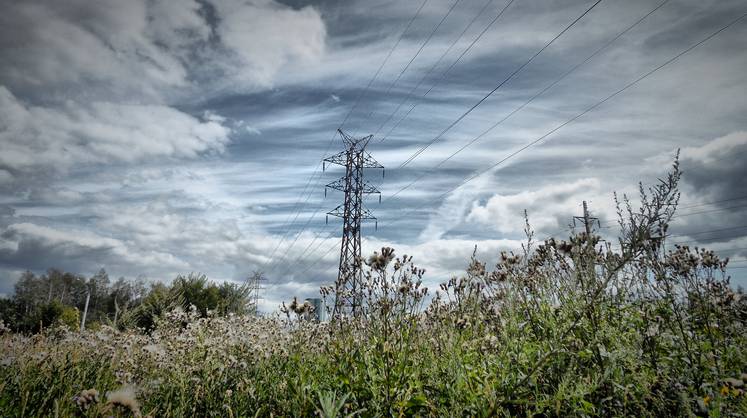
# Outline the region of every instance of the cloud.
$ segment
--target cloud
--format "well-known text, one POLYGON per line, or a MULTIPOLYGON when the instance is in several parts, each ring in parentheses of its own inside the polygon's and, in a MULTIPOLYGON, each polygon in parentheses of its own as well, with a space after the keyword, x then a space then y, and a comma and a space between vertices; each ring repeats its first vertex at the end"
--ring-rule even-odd
POLYGON ((1 80, 15 89, 34 92, 39 96, 44 93, 60 94, 69 86, 85 87, 85 94, 97 96, 113 92, 136 94, 142 97, 160 97, 160 89, 185 85, 188 81, 187 70, 179 58, 184 43, 175 39, 205 39, 209 29, 207 25, 196 13, 198 4, 192 0, 181 0, 174 2, 149 2, 142 0, 125 1, 108 0, 92 3, 82 0, 66 0, 15 4, 5 7, 0 23, 0 58, 3 62, 0 72, 1 80))
POLYGON ((590 211, 592 216, 599 218, 603 224, 606 220, 615 219, 615 214, 612 196, 606 196, 606 191, 602 190, 602 182, 597 178, 585 178, 571 182, 548 185, 532 190, 527 190, 512 194, 495 194, 484 203, 475 202, 467 216, 467 221, 491 228, 496 231, 501 233, 515 236, 523 233, 524 226, 523 219, 524 210, 527 211, 531 227, 536 231, 546 233, 557 234, 571 223, 572 217, 582 215, 581 202, 585 200, 591 203, 590 211))
POLYGON ((253 82, 264 87, 271 86, 275 75, 284 66, 290 64, 306 64, 318 61, 325 52, 326 27, 318 11, 310 6, 295 10, 271 0, 215 0, 213 4, 216 10, 219 21, 217 32, 223 44, 232 51, 237 62, 233 69, 233 76, 242 81, 253 82))
POLYGON ((104 237, 84 230, 65 230, 29 223, 18 223, 7 226, 0 234, 0 260, 4 265, 41 270, 50 267, 47 263, 53 260, 54 266, 78 272, 93 271, 103 265, 110 266, 117 270, 124 266, 141 265, 157 265, 164 269, 186 269, 187 264, 170 254, 157 251, 141 252, 129 247, 125 242, 117 239, 104 237))
POLYGON ((271 86, 277 74, 288 64, 307 64, 318 60, 325 51, 326 28, 320 14, 312 7, 294 9, 272 0, 221 0, 201 2, 193 0, 104 0, 93 3, 83 0, 43 1, 6 5, 0 18, 0 81, 14 90, 32 94, 38 99, 51 95, 68 96, 82 88, 85 96, 95 100, 113 94, 134 99, 160 101, 163 97, 183 96, 194 91, 196 84, 238 87, 254 90, 271 86), (216 16, 209 20, 206 9, 214 11, 216 16))
POLYGON ((683 173, 681 189, 683 194, 673 225, 672 232, 680 237, 674 240, 687 240, 692 245, 698 245, 721 249, 724 255, 733 255, 728 248, 744 248, 744 229, 739 229, 745 225, 745 205, 747 201, 747 186, 744 181, 747 176, 747 168, 744 163, 744 156, 747 152, 747 131, 737 131, 713 139, 698 146, 685 147, 681 151, 680 160, 683 173), (710 234, 706 231, 717 231, 710 234))
POLYGON ((168 106, 122 104, 107 102, 97 102, 89 104, 79 104, 71 101, 58 108, 26 105, 16 98, 7 88, 0 86, 0 140, 3 144, 3 152, 0 156, 0 166, 13 170, 28 171, 37 168, 65 169, 78 164, 105 164, 111 162, 137 162, 158 157, 191 158, 208 151, 221 151, 229 139, 230 130, 215 120, 202 121, 168 106))
POLYGON ((0 169, 0 185, 1 185, 12 182, 14 178, 14 177, 10 172, 4 169, 0 169))
MULTIPOLYGON (((425 81, 380 132, 384 135, 415 102, 419 104, 384 142, 370 144, 371 154, 387 168, 382 206, 369 205, 379 219, 379 231, 365 230, 367 252, 387 244, 414 256, 434 281, 464 268, 475 243, 486 261, 505 244, 521 238, 525 208, 540 238, 567 225, 587 199, 594 215, 609 219, 612 190, 635 192, 636 181, 652 184, 666 171, 675 148, 683 148, 683 204, 700 204, 743 193, 739 140, 720 142, 721 149, 702 148, 704 140, 744 130, 745 98, 738 86, 745 84, 744 25, 735 25, 537 145, 438 201, 433 200, 472 174, 488 167, 723 25, 742 7, 740 0, 668 3, 611 46, 469 148, 392 200, 387 198, 535 94, 656 5, 644 0, 600 5, 406 168, 395 168, 536 52, 587 5, 579 0, 554 4, 533 0, 515 3, 446 77, 439 77, 505 3, 492 3, 430 75, 424 74, 481 7, 468 1, 456 9, 389 92, 389 87, 448 9, 450 1, 429 2, 365 94, 361 94, 419 4, 398 1, 379 8, 361 0, 347 2, 244 0, 102 0, 94 4, 81 0, 0 1, 5 6, 0 25, 0 147, 0 208, 0 232, 9 230, 0 271, 69 264, 69 269, 86 274, 99 268, 75 252, 89 248, 89 260, 102 260, 113 275, 171 278, 173 273, 203 271, 215 280, 238 280, 254 269, 264 269, 283 234, 289 235, 279 250, 282 255, 304 225, 308 225, 272 275, 265 297, 278 301, 331 282, 336 276, 339 229, 316 252, 300 255, 324 227, 323 213, 339 204, 339 194, 323 199, 322 185, 340 175, 338 170, 306 185, 326 145, 331 153, 341 149, 329 137, 360 97, 343 128, 356 134, 373 133, 424 75, 425 81), (285 225, 293 216, 303 189, 311 194, 296 223, 285 225), (180 268, 158 261, 152 253, 184 262, 180 268), (19 244, 37 248, 38 256, 16 251, 19 244), (307 223, 317 204, 321 215, 307 223), (104 238, 116 241, 108 252, 104 238), (420 96, 438 81, 427 97, 420 96)), ((675 235, 744 224, 743 212, 728 211, 678 218, 671 231, 675 235)))
POLYGON ((726 208, 741 204, 734 199, 747 197, 747 185, 744 180, 747 176, 747 167, 744 163, 747 152, 747 131, 737 131, 714 139, 702 145, 683 148, 680 155, 680 159, 683 172, 682 178, 688 198, 684 205, 706 202, 723 201, 714 206, 726 208))
POLYGON ((737 131, 712 140, 701 146, 689 147, 682 149, 680 157, 684 160, 695 160, 704 163, 713 163, 727 158, 736 153, 740 154, 747 151, 747 131, 737 131))

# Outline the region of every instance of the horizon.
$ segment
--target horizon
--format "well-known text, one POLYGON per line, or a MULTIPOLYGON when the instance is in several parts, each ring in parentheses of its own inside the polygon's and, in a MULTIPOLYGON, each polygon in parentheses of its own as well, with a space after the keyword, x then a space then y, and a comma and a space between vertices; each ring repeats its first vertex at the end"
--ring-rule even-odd
POLYGON ((426 269, 425 284, 430 289, 465 270, 476 245, 478 258, 494 266, 501 250, 521 249, 525 209, 537 239, 566 235, 584 200, 600 223, 599 233, 608 240, 616 235, 613 192, 636 197, 639 181, 649 186, 666 174, 680 149, 682 208, 670 227, 670 245, 705 246, 730 259, 732 286, 747 286, 747 95, 746 11, 742 1, 657 0, 609 3, 588 1, 434 0, 407 2, 237 0, 115 1, 88 4, 80 0, 4 4, 0 56, 0 295, 12 295, 14 283, 25 269, 40 274, 51 267, 89 276, 104 268, 111 276, 169 282, 179 274, 201 272, 214 281, 240 282, 256 270, 267 275, 261 311, 273 312, 283 300, 311 298, 337 278, 341 221, 324 215, 342 203, 342 193, 323 187, 343 174, 338 166, 321 167, 321 160, 343 150, 337 128, 356 137, 374 135, 366 149, 386 170, 367 170, 364 176, 381 190, 382 200, 366 199, 366 206, 379 221, 363 225, 363 256, 388 245, 426 269))

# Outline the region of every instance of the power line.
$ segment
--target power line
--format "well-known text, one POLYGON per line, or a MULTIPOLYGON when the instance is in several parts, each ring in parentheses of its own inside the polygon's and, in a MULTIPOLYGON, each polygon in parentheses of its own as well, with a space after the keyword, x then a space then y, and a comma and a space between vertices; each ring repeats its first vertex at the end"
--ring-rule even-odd
POLYGON ((402 76, 431 40, 433 36, 460 2, 462 0, 455 0, 454 2, 439 22, 432 30, 414 55, 406 65, 400 72, 393 82, 389 86, 384 94, 386 95, 389 94, 394 85, 400 80, 402 76))
POLYGON ((674 244, 680 244, 697 243, 713 241, 721 241, 727 239, 731 240, 732 239, 736 239, 741 238, 747 236, 743 233, 735 235, 730 235, 700 239, 668 242, 674 244))
POLYGON ((727 199, 703 203, 684 206, 679 206, 678 209, 684 209, 698 207, 710 205, 718 203, 731 202, 731 201, 747 199, 747 196, 741 196, 739 197, 738 197, 727 199))
POLYGON ((665 0, 635 22, 592 53, 583 60, 567 71, 543 89, 538 92, 518 107, 487 129, 431 168, 420 175, 410 183, 406 185, 390 196, 392 198, 413 185, 432 172, 444 164, 489 133, 499 125, 524 108, 538 97, 552 88, 569 75, 588 62, 604 50, 639 24, 649 16, 666 4, 670 0, 665 0))
POLYGON ((688 237, 696 235, 700 235, 705 234, 717 232, 729 231, 734 230, 743 229, 747 228, 747 225, 743 226, 741 226, 726 228, 712 230, 693 232, 695 233, 689 233, 677 234, 669 235, 669 237, 677 237, 681 236, 684 237, 688 237))
MULTIPOLYGON (((299 205, 314 177, 317 172, 319 172, 319 168, 321 165, 321 158, 314 171, 307 182, 298 200, 294 206, 294 208, 282 227, 285 231, 281 239, 274 248, 268 260, 263 266, 266 270, 270 264, 274 260, 273 258, 279 248, 286 239, 290 231, 290 227, 294 224, 300 215, 301 209, 307 202, 316 186, 321 178, 321 172, 317 178, 317 181, 314 188, 310 189, 309 193, 303 203, 299 205), (289 223, 289 222, 292 216, 293 220, 289 223)), ((334 140, 334 135, 329 142, 325 150, 325 156, 329 151, 334 140)))
MULTIPOLYGON (((445 21, 455 8, 460 2, 462 0, 456 0, 452 5, 445 15, 444 15, 439 23, 435 26, 426 39, 422 44, 416 53, 410 60, 397 77, 388 88, 386 93, 388 94, 391 89, 406 71, 413 62, 422 51, 431 39, 436 32, 445 21)), ((300 233, 304 230, 306 226, 304 226, 297 236, 293 243, 290 245, 286 251, 286 254, 295 243, 300 235, 300 233)), ((481 12, 490 4, 493 0, 490 0, 481 10, 481 12)), ((500 16, 508 5, 514 1, 512 0, 504 8, 499 15, 500 16)), ((384 65, 381 66, 377 72, 377 74, 373 77, 375 78, 378 74, 383 66, 384 65)), ((302 254, 306 253, 309 247, 308 245, 307 247, 302 254)), ((463 33, 462 31, 462 35, 469 28, 469 24, 463 33)), ((317 212, 318 214, 318 209, 312 216, 312 219, 316 214, 317 212)), ((424 7, 424 3, 418 11, 418 14, 422 8, 423 5, 424 7)), ((358 102, 357 101, 353 108, 357 106, 358 102)), ((367 85, 367 90, 369 86, 370 87, 371 83, 370 82, 368 87, 367 85)), ((285 253, 282 258, 283 259, 285 259, 285 253)), ((391 50, 390 53, 387 57, 388 58, 391 54, 391 50)), ((308 224, 310 220, 306 222, 308 226, 308 224)), ((318 237, 318 234, 316 238, 315 236, 315 241, 318 237)), ((456 64, 456 60, 455 62, 452 66, 456 64)), ((410 23, 411 24, 413 19, 415 18, 413 18, 410 23)), ((408 29, 410 25, 408 23, 408 29)), ((359 100, 361 96, 359 94, 359 100)), ((475 18, 472 22, 474 22, 475 18)), ((476 40, 472 43, 476 42, 476 40)), ((461 55, 459 58, 461 59, 461 55)), ((496 19, 493 20, 497 20, 497 17, 496 19)), ((399 43, 399 39, 398 42, 396 43, 399 43)), ((461 34, 460 37, 461 39, 461 34)), ((351 111, 352 113, 352 108, 351 111)), ((312 243, 314 242, 313 240, 312 243)))
MULTIPOLYGON (((456 37, 444 52, 439 57, 413 88, 408 93, 400 102, 393 112, 383 121, 373 135, 376 137, 381 130, 394 116, 407 101, 411 98, 413 94, 422 84, 429 75, 433 72, 469 29, 485 11, 489 5, 493 3, 496 0, 488 0, 485 4, 464 28, 457 38, 456 37)), ((384 140, 381 138, 380 142, 384 140)))
POLYGON ((328 249, 325 253, 318 257, 316 259, 313 263, 309 265, 303 270, 298 274, 301 275, 305 274, 311 269, 314 267, 330 253, 338 247, 338 243, 333 241, 333 245, 330 247, 328 249))
MULTIPOLYGON (((745 13, 736 18, 706 37, 676 54, 661 64, 650 70, 581 112, 557 126, 545 134, 534 140, 483 170, 477 172, 471 176, 465 179, 454 187, 441 194, 434 199, 427 202, 419 207, 425 206, 425 204, 435 203, 454 191, 478 177, 486 173, 544 139, 576 120, 587 114, 650 76, 706 42, 746 17, 747 13, 745 13)), ((406 213, 418 208, 413 208, 405 212, 406 213)))
MULTIPOLYGON (((410 19, 396 41, 387 54, 375 73, 371 78, 364 89, 358 96, 354 104, 347 113, 339 127, 342 128, 360 102, 362 98, 368 91, 375 80, 380 74, 382 70, 410 28, 412 24, 420 14, 422 10, 429 0, 424 0, 410 19)), ((284 242, 290 230, 290 226, 294 224, 300 214, 300 209, 306 204, 318 185, 322 176, 320 172, 316 182, 308 194, 303 204, 299 207, 297 212, 292 222, 288 224, 285 233, 272 252, 270 257, 265 265, 266 269, 268 264, 274 260, 273 258, 281 244, 284 242)), ((327 155, 337 133, 336 130, 327 146, 314 171, 316 173, 322 165, 322 159, 327 155)), ((301 197, 305 194, 313 178, 313 173, 303 190, 301 197)), ((312 216, 312 219, 316 215, 321 207, 321 203, 312 216)), ((305 225, 298 234, 294 243, 306 227, 305 225)), ((286 255, 292 246, 291 244, 286 251, 286 255)), ((281 258, 285 259, 285 253, 281 258)), ((306 224, 308 225, 311 219, 306 224)))
MULTIPOLYGON (((687 213, 683 214, 679 214, 672 216, 671 220, 675 220, 682 217, 688 217, 688 216, 727 211, 735 209, 739 209, 747 207, 747 204, 730 207, 714 209, 703 211, 687 213)), ((610 228, 615 221, 608 221, 603 224, 602 228, 610 228)), ((714 230, 712 231, 703 231, 694 234, 699 234, 718 231, 720 230, 714 230)), ((742 227, 733 227, 722 229, 725 230, 743 228, 747 226, 742 227)), ((693 234, 678 234, 676 235, 669 235, 672 236, 688 236, 693 234)))
MULTIPOLYGON (((441 75, 436 81, 420 98, 421 99, 426 97, 450 72, 474 46, 501 17, 507 9, 516 0, 509 0, 499 12, 471 42, 460 54, 457 58, 441 75)), ((414 103, 401 119, 397 121, 382 138, 380 141, 384 141, 410 114, 419 103, 414 103)))
POLYGON ((450 193, 454 191, 478 177, 488 172, 532 146, 536 144, 571 123, 592 111, 650 76, 711 39, 732 26, 747 16, 747 12, 734 19, 725 25, 701 40, 671 57, 661 64, 650 70, 581 112, 551 130, 545 134, 534 140, 483 170, 477 172, 471 176, 465 179, 454 187, 422 205, 405 211, 406 214, 428 204, 437 202, 450 193))
POLYGON ((407 165, 419 155, 444 135, 448 131, 461 121, 470 113, 486 100, 519 72, 532 62, 539 55, 559 38, 599 4, 603 0, 597 0, 593 4, 567 26, 533 55, 527 61, 517 68, 506 78, 476 103, 451 123, 435 137, 412 155, 399 166, 400 169, 407 165))
MULTIPOLYGON (((355 103, 348 113, 345 119, 346 120, 358 105, 363 97, 368 91, 375 80, 380 74, 385 65, 410 28, 412 24, 420 14, 425 5, 430 0, 424 0, 411 18, 393 46, 390 50, 365 88, 358 96, 355 103)), ((338 127, 343 129, 345 121, 338 127)))
POLYGON ((711 213, 720 212, 726 211, 734 209, 738 209, 747 207, 747 204, 743 204, 745 205, 741 205, 724 208, 715 209, 702 211, 683 214, 678 215, 673 217, 672 219, 673 219, 690 216, 695 215, 711 213))
POLYGON ((485 169, 478 172, 464 180, 455 187, 440 195, 437 200, 443 197, 469 182, 493 169, 556 132, 571 123, 582 117, 623 92, 632 87, 656 72, 714 37, 735 24, 747 16, 747 13, 741 15, 705 38, 687 48, 631 82, 569 119, 538 138, 532 141, 485 169))

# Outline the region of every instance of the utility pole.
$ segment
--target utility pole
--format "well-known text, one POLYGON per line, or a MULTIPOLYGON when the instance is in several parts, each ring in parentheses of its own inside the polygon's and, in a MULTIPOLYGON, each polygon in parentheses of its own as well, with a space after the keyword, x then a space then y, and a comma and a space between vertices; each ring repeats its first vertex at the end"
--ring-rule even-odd
POLYGON ((87 293, 85 305, 82 318, 80 329, 81 331, 85 330, 85 326, 86 320, 89 304, 91 292, 90 288, 89 286, 87 293))
MULTIPOLYGON (((583 216, 573 216, 573 227, 576 227, 577 220, 583 224, 586 235, 587 243, 592 243, 592 233, 596 231, 594 231, 594 223, 597 227, 601 228, 601 224, 598 217, 592 217, 589 211, 588 206, 586 200, 582 201, 583 212, 583 216)), ((601 267, 603 274, 605 269, 603 264, 601 267)), ((606 244, 608 249, 609 249, 609 244, 606 244)), ((603 242, 606 240, 600 240, 603 242)))
POLYGON ((583 216, 573 216, 573 224, 575 228, 577 220, 583 223, 587 237, 590 237, 593 231, 592 226, 595 222, 601 228, 600 223, 598 217, 591 217, 588 209, 587 202, 583 200, 583 216))
POLYGON ((330 215, 343 218, 343 225, 338 275, 335 285, 335 303, 333 312, 334 316, 350 313, 355 317, 359 314, 362 301, 359 291, 362 279, 361 258, 361 221, 366 220, 377 220, 363 205, 363 194, 379 194, 379 202, 382 197, 378 189, 364 181, 364 168, 379 168, 384 169, 365 149, 373 135, 360 138, 355 138, 338 129, 346 149, 339 153, 323 160, 323 172, 327 163, 340 165, 345 167, 345 176, 325 186, 325 197, 328 188, 344 192, 344 199, 343 203, 327 214, 327 223, 330 215))

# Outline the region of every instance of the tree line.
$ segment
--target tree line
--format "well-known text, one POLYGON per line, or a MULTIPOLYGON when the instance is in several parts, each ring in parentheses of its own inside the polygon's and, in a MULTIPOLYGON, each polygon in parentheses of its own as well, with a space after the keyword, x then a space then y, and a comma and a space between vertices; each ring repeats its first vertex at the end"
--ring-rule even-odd
POLYGON ((14 332, 33 333, 51 326, 64 325, 74 329, 81 328, 95 329, 103 324, 120 329, 137 328, 147 331, 153 328, 155 320, 163 313, 178 307, 197 310, 201 316, 257 313, 252 300, 252 288, 250 284, 263 273, 256 272, 243 284, 225 282, 221 283, 212 282, 203 274, 191 273, 185 276, 179 275, 169 284, 158 282, 148 284, 143 279, 129 280, 121 277, 113 281, 104 269, 89 277, 52 268, 40 276, 30 271, 24 272, 15 284, 14 293, 10 298, 0 298, 0 321, 14 332))

